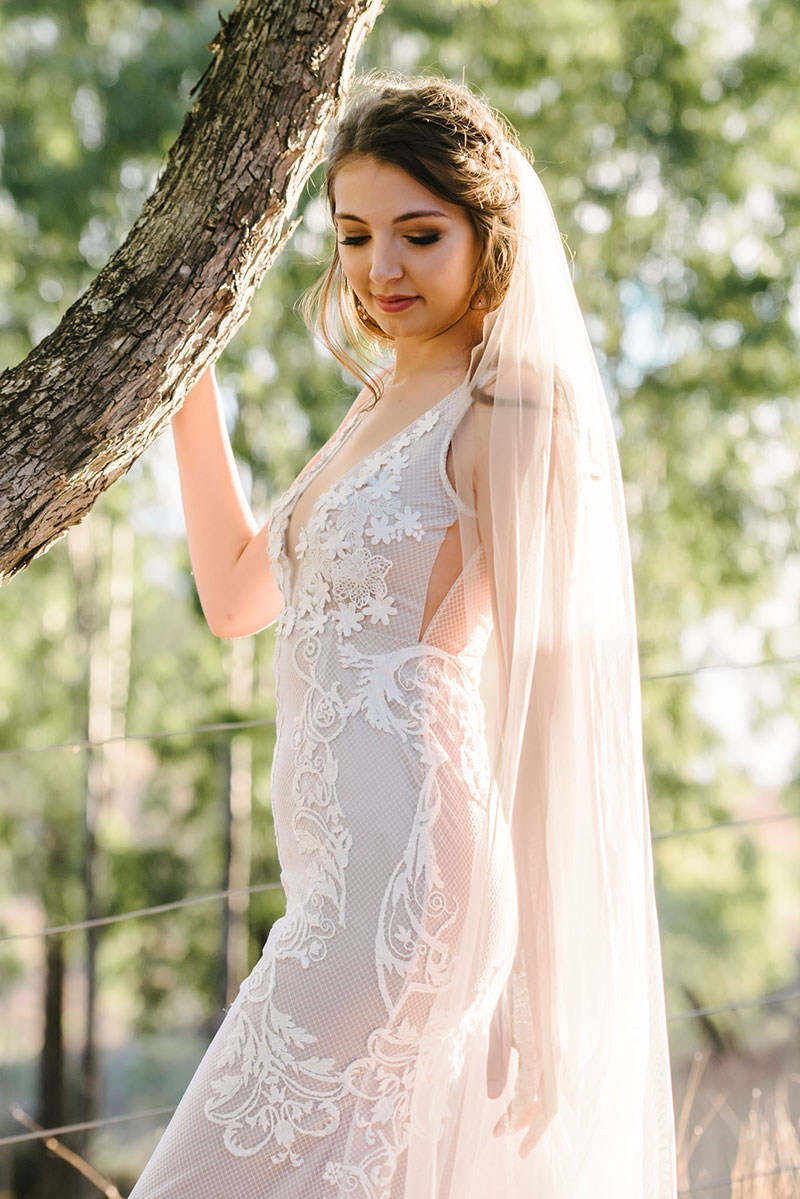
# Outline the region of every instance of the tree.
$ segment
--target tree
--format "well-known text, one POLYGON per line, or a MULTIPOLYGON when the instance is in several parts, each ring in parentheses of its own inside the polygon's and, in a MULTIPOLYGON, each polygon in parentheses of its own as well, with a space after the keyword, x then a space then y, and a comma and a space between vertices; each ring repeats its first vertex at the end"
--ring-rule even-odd
POLYGON ((286 223, 309 173, 322 156, 327 129, 351 83, 357 52, 380 10, 383 0, 334 0, 319 6, 311 0, 242 0, 210 44, 215 56, 201 80, 200 94, 172 148, 159 183, 125 241, 57 326, 21 364, 0 374, 0 410, 5 442, 0 487, 0 579, 12 577, 86 514, 102 491, 115 481, 162 430, 190 386, 248 316, 254 290, 296 225, 286 223))

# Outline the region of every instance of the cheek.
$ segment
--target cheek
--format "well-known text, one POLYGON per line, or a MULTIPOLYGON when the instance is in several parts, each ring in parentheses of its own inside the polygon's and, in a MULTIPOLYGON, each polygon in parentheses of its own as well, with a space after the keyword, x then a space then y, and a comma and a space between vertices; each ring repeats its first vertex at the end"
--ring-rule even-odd
POLYGON ((351 254, 347 253, 342 253, 340 250, 339 258, 341 269, 344 275, 351 283, 358 278, 358 259, 351 254))
POLYGON ((454 298, 472 289, 475 275, 475 252, 469 243, 460 243, 447 248, 443 247, 440 255, 430 260, 430 274, 434 283, 442 293, 454 298))
POLYGON ((353 292, 364 302, 368 302, 370 290, 369 275, 369 266, 364 264, 364 260, 352 255, 347 259, 340 257, 341 268, 344 276, 353 292))

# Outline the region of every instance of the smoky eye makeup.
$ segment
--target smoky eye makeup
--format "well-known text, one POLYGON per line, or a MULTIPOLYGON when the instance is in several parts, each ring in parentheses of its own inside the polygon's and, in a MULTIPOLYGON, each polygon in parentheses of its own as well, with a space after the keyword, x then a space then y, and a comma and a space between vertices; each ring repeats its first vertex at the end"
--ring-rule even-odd
MULTIPOLYGON (((442 235, 437 231, 433 231, 429 233, 418 235, 405 235, 410 243, 414 245, 430 245, 439 241, 442 235)), ((368 240, 368 235, 347 235, 338 239, 340 245, 360 245, 368 240)))

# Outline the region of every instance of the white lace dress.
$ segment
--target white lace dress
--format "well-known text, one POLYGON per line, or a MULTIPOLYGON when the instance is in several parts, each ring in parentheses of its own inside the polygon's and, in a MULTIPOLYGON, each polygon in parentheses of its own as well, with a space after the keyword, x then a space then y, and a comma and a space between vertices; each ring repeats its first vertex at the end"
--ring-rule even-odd
MULTIPOLYGON (((423 611, 437 552, 461 505, 446 474, 446 455, 464 392, 457 388, 320 494, 298 542, 296 573, 286 553, 287 527, 295 500, 359 422, 353 419, 322 449, 275 505, 270 528, 269 551, 285 600, 276 635, 277 736, 272 771, 272 806, 287 909, 271 929, 260 959, 244 981, 130 1199, 398 1199, 409 1194, 405 1178, 410 1105, 422 1037, 442 1037, 441 1069, 457 1072, 476 1028, 484 1032, 495 1001, 494 970, 514 942, 502 912, 515 912, 505 879, 488 880, 497 905, 486 913, 486 986, 478 979, 458 1027, 436 1028, 436 1000, 452 979, 475 845, 486 817, 486 796, 491 790, 477 677, 491 627, 489 612, 476 628, 464 630, 463 571, 421 634, 423 611)), ((491 1194, 476 1174, 471 1195, 491 1194)), ((487 1118, 499 1116, 497 1104, 486 1100, 487 1118)))

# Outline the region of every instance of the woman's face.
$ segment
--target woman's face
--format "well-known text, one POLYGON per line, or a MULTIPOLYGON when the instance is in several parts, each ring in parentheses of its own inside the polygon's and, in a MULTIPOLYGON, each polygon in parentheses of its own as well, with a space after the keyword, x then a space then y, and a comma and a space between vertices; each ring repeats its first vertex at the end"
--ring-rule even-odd
POLYGON ((336 174, 333 187, 335 204, 334 219, 342 268, 354 292, 371 317, 390 337, 428 340, 460 324, 471 326, 483 316, 468 306, 475 290, 475 278, 480 252, 479 238, 465 209, 441 199, 400 168, 371 157, 355 157, 346 161, 336 174))

